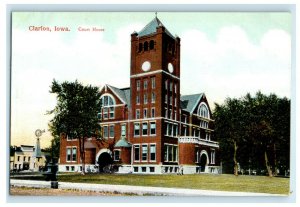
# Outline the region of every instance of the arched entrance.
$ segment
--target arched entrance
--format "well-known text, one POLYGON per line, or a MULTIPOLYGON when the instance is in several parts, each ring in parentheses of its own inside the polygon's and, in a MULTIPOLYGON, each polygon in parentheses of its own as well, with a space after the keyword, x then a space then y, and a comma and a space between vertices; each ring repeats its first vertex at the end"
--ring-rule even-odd
POLYGON ((200 154, 200 172, 205 172, 206 167, 209 163, 208 155, 206 151, 204 150, 202 150, 200 154))
POLYGON ((110 166, 113 162, 111 155, 107 152, 103 152, 103 154, 102 152, 98 158, 98 161, 97 161, 99 168, 99 172, 109 172, 110 168, 110 166))

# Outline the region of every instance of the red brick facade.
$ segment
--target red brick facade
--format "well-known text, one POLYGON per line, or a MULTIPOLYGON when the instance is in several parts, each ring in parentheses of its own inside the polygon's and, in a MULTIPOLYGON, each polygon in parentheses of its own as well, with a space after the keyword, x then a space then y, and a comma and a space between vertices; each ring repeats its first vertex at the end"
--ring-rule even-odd
MULTIPOLYGON (((155 18, 141 31, 131 34, 130 88, 119 89, 106 84, 100 91, 101 95, 102 107, 98 114, 104 141, 91 138, 86 141, 85 160, 91 171, 103 170, 103 166, 110 164, 117 166, 115 170, 122 172, 145 173, 157 173, 178 172, 181 165, 186 173, 209 172, 217 172, 219 164, 217 160, 219 147, 217 142, 213 141, 213 121, 206 97, 204 93, 182 96, 180 94, 180 38, 172 35, 162 24, 159 19, 155 18)), ((79 156, 79 150, 77 150, 76 159, 72 160, 72 155, 78 147, 78 140, 70 141, 62 137, 60 155, 60 171, 67 171, 73 164, 79 172, 82 168, 78 167, 81 162, 79 156)))

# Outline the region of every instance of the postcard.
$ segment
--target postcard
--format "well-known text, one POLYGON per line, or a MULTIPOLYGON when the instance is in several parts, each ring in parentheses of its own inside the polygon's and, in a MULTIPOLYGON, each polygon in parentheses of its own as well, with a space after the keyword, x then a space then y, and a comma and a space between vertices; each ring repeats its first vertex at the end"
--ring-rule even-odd
POLYGON ((41 195, 96 196, 137 196, 141 195, 162 196, 256 196, 285 197, 290 195, 290 164, 291 48, 292 18, 290 12, 12 12, 11 47, 11 123, 10 156, 10 196, 26 195, 35 196, 41 195))

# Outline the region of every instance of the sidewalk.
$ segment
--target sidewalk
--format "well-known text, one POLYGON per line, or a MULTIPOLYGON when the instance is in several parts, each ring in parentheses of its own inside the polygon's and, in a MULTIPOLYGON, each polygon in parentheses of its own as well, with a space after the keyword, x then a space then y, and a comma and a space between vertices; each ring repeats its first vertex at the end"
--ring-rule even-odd
MULTIPOLYGON (((107 192, 115 192, 132 194, 141 195, 147 195, 170 196, 283 196, 285 195, 275 194, 258 193, 238 192, 217 191, 207 190, 198 190, 190 189, 174 188, 152 187, 139 186, 119 185, 94 184, 86 183, 79 183, 59 182, 59 189, 69 189, 90 191, 107 192)), ((29 187, 42 188, 50 188, 50 182, 44 181, 24 180, 10 179, 10 185, 22 187, 21 186, 29 187)))

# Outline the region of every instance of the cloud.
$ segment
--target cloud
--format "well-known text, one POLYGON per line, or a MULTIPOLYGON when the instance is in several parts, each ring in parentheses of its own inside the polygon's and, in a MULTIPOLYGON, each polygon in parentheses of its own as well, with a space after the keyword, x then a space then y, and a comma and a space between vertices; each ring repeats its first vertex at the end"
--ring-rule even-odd
POLYGON ((265 93, 269 93, 273 92, 281 96, 285 96, 290 97, 291 44, 290 36, 285 32, 281 30, 270 30, 262 36, 258 44, 250 41, 252 40, 243 29, 237 26, 224 27, 219 30, 215 40, 211 40, 206 33, 199 30, 189 30, 182 34, 181 69, 181 94, 205 92, 208 98, 212 102, 224 100, 227 97, 240 97, 244 95, 248 92, 254 93, 259 90, 265 93))

